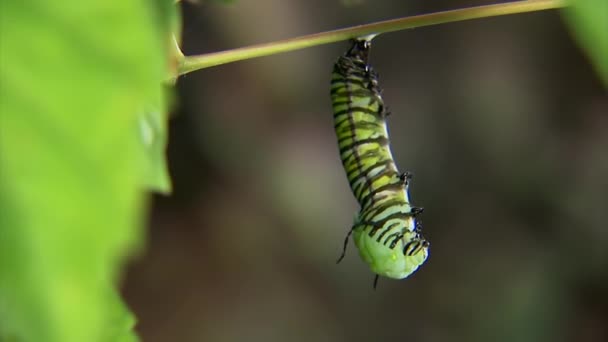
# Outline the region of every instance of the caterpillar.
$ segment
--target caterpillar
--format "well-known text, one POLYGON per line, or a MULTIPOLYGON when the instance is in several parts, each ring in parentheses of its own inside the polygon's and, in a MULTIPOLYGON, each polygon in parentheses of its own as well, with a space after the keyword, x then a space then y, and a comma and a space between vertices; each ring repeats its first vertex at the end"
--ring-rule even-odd
POLYGON ((399 173, 390 149, 386 118, 389 114, 384 104, 378 84, 378 76, 368 62, 371 38, 352 39, 352 45, 348 51, 338 59, 334 66, 331 79, 331 94, 334 116, 334 127, 338 142, 340 157, 352 192, 360 206, 360 210, 351 229, 346 236, 342 253, 337 263, 344 258, 351 233, 362 258, 376 275, 374 282, 375 287, 379 276, 397 279, 406 278, 418 269, 428 258, 430 243, 421 235, 421 224, 415 217, 424 210, 411 205, 408 194, 411 177, 409 172, 399 173))

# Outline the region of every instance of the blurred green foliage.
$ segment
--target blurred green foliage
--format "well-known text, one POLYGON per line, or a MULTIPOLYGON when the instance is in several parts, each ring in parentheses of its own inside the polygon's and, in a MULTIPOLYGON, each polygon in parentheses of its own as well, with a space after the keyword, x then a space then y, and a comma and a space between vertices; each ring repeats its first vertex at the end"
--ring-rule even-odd
POLYGON ((138 339, 131 330, 135 320, 115 293, 114 284, 124 258, 140 244, 141 236, 140 227, 145 187, 167 191, 169 186, 164 159, 166 107, 161 83, 167 76, 169 31, 177 25, 178 18, 171 0, 143 1, 14 1, 0 2, 0 319, 0 340, 29 341, 129 341, 138 339))
POLYGON ((608 86, 608 1, 602 0, 573 0, 572 5, 564 9, 565 17, 566 21, 569 25, 571 30, 583 49, 585 50, 604 83, 608 86))

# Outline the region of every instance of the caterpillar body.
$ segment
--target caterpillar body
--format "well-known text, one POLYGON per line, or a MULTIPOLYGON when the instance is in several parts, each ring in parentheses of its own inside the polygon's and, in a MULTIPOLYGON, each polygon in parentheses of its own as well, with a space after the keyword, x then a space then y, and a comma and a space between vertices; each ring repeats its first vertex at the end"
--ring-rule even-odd
POLYGON ((353 194, 360 206, 360 210, 351 229, 345 239, 343 252, 338 262, 344 257, 349 238, 351 233, 362 258, 376 274, 390 278, 404 279, 414 272, 424 263, 428 256, 430 243, 422 236, 416 217, 422 210, 411 205, 408 194, 411 173, 399 173, 390 149, 386 120, 388 114, 382 98, 377 75, 368 63, 368 56, 372 39, 357 39, 352 41, 352 47, 335 63, 331 80, 331 96, 334 114, 334 124, 341 160, 353 194))

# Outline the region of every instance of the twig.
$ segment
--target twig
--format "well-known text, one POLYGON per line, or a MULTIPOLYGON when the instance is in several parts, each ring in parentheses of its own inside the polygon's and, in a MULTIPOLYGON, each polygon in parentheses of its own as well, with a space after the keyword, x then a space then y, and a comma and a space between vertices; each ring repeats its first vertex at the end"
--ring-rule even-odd
POLYGON ((258 57, 266 56, 349 39, 372 34, 391 32, 406 29, 440 24, 481 18, 561 8, 566 6, 566 0, 530 0, 467 8, 406 17, 330 31, 267 43, 218 52, 180 58, 178 66, 178 74, 181 75, 201 69, 237 61, 258 57))

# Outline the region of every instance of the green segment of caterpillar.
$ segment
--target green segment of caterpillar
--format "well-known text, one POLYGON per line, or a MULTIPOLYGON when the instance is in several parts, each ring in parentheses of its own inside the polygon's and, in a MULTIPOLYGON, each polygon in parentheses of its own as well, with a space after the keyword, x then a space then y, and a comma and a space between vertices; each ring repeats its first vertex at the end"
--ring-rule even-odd
POLYGON ((416 217, 423 209, 411 206, 408 194, 409 182, 412 176, 408 173, 399 173, 390 150, 386 120, 387 112, 382 99, 376 74, 368 63, 368 57, 371 41, 367 39, 353 40, 352 46, 334 65, 331 82, 331 95, 334 113, 334 125, 338 141, 340 156, 353 194, 360 205, 360 211, 353 226, 346 237, 343 254, 338 261, 344 256, 349 237, 353 234, 355 243, 362 258, 377 275, 398 279, 406 278, 420 267, 426 261, 429 251, 429 243, 422 235, 416 217))

